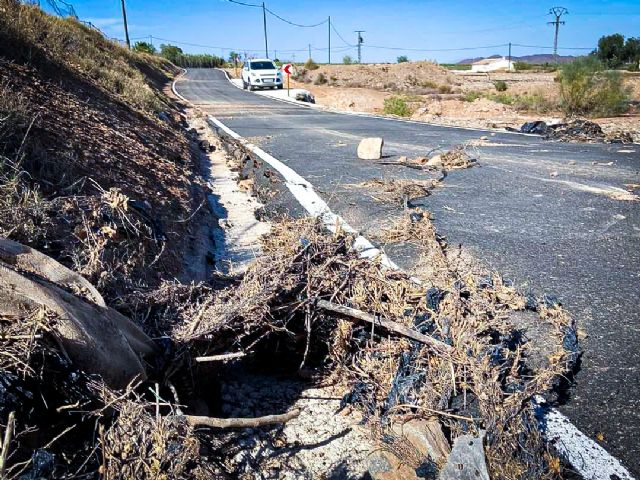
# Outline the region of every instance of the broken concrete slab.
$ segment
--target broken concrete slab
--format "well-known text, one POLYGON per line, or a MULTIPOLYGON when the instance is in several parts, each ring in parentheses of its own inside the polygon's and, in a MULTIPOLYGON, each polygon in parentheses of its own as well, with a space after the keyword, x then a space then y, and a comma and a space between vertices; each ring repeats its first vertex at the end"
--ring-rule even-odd
POLYGON ((490 480, 487 468, 483 444, 483 435, 476 437, 469 435, 463 435, 455 439, 452 451, 448 458, 446 463, 439 476, 439 480, 490 480))
POLYGON ((370 137, 362 140, 358 146, 357 152, 358 158, 366 160, 379 160, 382 156, 382 149, 384 144, 384 140, 380 137, 370 137))

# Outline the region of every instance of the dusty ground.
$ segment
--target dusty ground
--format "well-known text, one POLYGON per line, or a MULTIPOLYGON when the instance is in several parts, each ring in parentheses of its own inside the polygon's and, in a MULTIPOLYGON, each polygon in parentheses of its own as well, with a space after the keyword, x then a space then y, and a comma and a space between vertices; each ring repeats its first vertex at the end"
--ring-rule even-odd
MULTIPOLYGON (((290 83, 293 88, 305 88, 315 96, 317 105, 339 110, 383 114, 385 99, 398 94, 407 96, 414 111, 411 119, 446 125, 479 128, 490 128, 519 127, 525 122, 535 120, 554 122, 562 121, 563 115, 555 106, 559 97, 558 85, 553 72, 499 72, 490 74, 466 72, 453 72, 430 62, 413 62, 404 64, 366 65, 323 65, 314 71, 299 68, 297 78, 290 83), (497 93, 494 84, 497 80, 507 83, 507 95, 542 96, 551 106, 537 111, 526 111, 485 98, 480 98, 471 102, 463 100, 464 95, 470 92, 497 93)), ((640 137, 640 115, 637 111, 624 117, 594 119, 607 133, 622 130, 631 132, 636 138, 640 137)), ((632 100, 640 101, 640 76, 628 75, 625 82, 632 90, 632 100)))

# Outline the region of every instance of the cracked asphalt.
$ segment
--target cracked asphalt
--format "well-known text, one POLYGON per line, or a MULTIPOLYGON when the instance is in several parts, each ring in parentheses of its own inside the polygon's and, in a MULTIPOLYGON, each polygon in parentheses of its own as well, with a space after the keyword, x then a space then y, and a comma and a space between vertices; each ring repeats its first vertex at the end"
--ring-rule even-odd
MULTIPOLYGON (((539 137, 447 127, 325 112, 280 102, 237 89, 218 70, 194 69, 178 80, 176 87, 180 94, 298 172, 315 186, 332 209, 373 239, 380 226, 401 213, 401 207, 377 203, 370 192, 356 185, 370 179, 429 179, 429 174, 403 167, 359 160, 355 152, 359 140, 369 136, 382 136, 385 141, 384 154, 392 160, 400 155, 414 156, 488 136, 486 144, 477 147, 478 167, 449 173, 441 186, 420 203, 433 214, 436 227, 453 244, 461 244, 489 267, 514 280, 518 286, 538 292, 555 294, 589 336, 580 343, 585 352, 573 387, 560 409, 581 431, 593 438, 602 438, 601 444, 636 476, 640 476, 640 269, 640 202, 614 199, 629 184, 640 184, 640 145, 575 144, 545 141, 539 137)), ((401 266, 410 267, 413 256, 386 250, 401 266)), ((292 197, 280 201, 279 209, 294 213, 300 212, 292 197)))

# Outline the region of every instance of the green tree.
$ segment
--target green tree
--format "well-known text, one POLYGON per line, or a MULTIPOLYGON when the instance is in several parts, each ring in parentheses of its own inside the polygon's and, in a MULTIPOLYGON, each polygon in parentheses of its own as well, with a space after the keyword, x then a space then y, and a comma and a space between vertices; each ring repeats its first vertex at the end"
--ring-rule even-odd
POLYGON ((229 63, 233 64, 237 61, 238 62, 240 62, 241 56, 240 54, 234 51, 231 51, 229 55, 229 63))
POLYGON ((640 60, 640 38, 635 37, 627 38, 624 48, 624 55, 623 59, 625 63, 633 63, 637 64, 640 60))
POLYGON ((351 56, 347 55, 346 54, 343 58, 343 64, 348 65, 349 65, 353 64, 353 60, 351 56))
POLYGON ((182 49, 176 46, 168 44, 161 44, 160 49, 160 55, 165 58, 175 63, 180 56, 183 55, 182 49))
POLYGON ((623 64, 625 53, 625 39, 623 35, 619 34, 610 35, 601 37, 598 42, 598 48, 596 52, 596 55, 600 61, 610 68, 616 68, 623 64))
POLYGON ((409 61, 408 57, 406 55, 402 55, 397 57, 397 63, 405 63, 409 61))
POLYGON ((155 54, 157 51, 155 47, 154 47, 152 43, 139 41, 134 44, 133 49, 134 51, 151 54, 155 54))

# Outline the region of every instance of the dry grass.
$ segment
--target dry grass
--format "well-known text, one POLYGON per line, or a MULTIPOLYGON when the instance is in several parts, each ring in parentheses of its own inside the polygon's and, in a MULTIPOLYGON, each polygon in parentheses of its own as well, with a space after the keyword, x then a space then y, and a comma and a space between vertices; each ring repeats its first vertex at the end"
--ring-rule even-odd
POLYGON ((366 194, 370 196, 377 202, 398 205, 404 205, 408 200, 428 196, 433 189, 440 183, 436 180, 420 180, 398 179, 372 179, 357 184, 345 185, 347 187, 357 188, 366 190, 366 194))
POLYGON ((175 336, 182 341, 195 341, 210 353, 221 353, 230 348, 251 352, 273 337, 278 338, 279 348, 297 356, 301 364, 323 371, 352 389, 343 402, 361 410, 372 427, 393 419, 437 416, 454 438, 465 431, 488 430, 488 462, 494 478, 552 478, 530 400, 535 395, 549 391, 567 369, 573 354, 563 349, 562 342, 568 331, 573 331, 573 324, 563 311, 555 307, 540 309, 540 321, 548 323, 555 333, 549 340, 554 351, 546 366, 533 372, 527 368, 527 343, 509 320, 509 312, 524 308, 524 297, 497 276, 488 281, 460 268, 448 258, 427 216, 417 220, 407 220, 405 233, 398 225, 393 238, 410 238, 427 246, 437 270, 417 283, 401 272, 386 270, 379 265, 360 258, 353 247, 353 238, 344 234, 326 235, 321 226, 309 220, 285 221, 275 226, 273 234, 264 242, 265 257, 255 263, 239 286, 205 303, 189 324, 176 330, 175 336), (453 349, 447 353, 381 330, 342 321, 339 316, 314 307, 317 298, 363 310, 388 320, 396 321, 450 345, 453 349))
POLYGON ((0 0, 0 44, 4 44, 3 48, 9 48, 11 56, 27 63, 42 62, 44 57, 82 73, 107 90, 121 97, 128 103, 144 110, 155 111, 163 108, 164 100, 149 84, 153 77, 160 78, 171 75, 174 67, 168 62, 160 58, 127 50, 114 42, 106 39, 98 32, 83 25, 71 18, 60 18, 46 14, 36 6, 22 4, 14 0, 0 0), (141 72, 141 68, 147 70, 147 76, 141 72))

